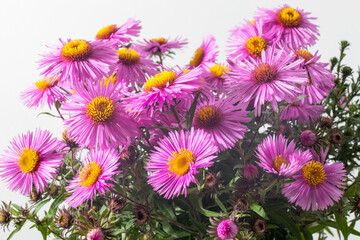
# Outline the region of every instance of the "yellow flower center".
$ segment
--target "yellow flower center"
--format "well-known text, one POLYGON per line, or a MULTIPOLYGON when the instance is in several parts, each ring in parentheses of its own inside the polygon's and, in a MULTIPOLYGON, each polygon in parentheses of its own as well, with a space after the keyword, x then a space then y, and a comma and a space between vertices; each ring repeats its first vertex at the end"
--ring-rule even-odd
POLYGON ((169 166, 168 170, 175 173, 180 176, 184 175, 189 171, 190 167, 190 165, 196 161, 196 158, 194 154, 189 150, 185 148, 181 149, 183 148, 179 149, 179 152, 173 152, 172 154, 172 158, 167 159, 169 160, 168 164, 169 166))
POLYGON ((64 59, 68 61, 82 61, 87 59, 90 55, 92 51, 92 47, 90 43, 84 40, 72 40, 65 44, 62 49, 61 54, 64 59))
POLYGON ((276 156, 273 164, 273 168, 278 172, 279 172, 282 165, 284 164, 288 165, 289 163, 290 162, 286 160, 286 155, 285 158, 282 158, 282 155, 277 155, 279 156, 276 156))
POLYGON ((204 55, 204 51, 200 48, 198 48, 195 52, 195 53, 191 61, 190 60, 190 65, 194 67, 196 67, 200 65, 203 59, 204 55))
POLYGON ((101 169, 99 165, 95 162, 93 161, 89 163, 82 169, 82 170, 79 176, 79 186, 90 187, 95 183, 101 174, 101 169))
POLYGON ((208 70, 210 70, 210 74, 211 73, 218 78, 220 78, 224 75, 228 74, 229 68, 225 66, 219 65, 214 65, 208 70))
POLYGON ((118 57, 118 61, 123 64, 126 65, 132 65, 138 63, 140 60, 140 56, 138 52, 132 49, 123 48, 118 50, 117 51, 118 57))
POLYGON ((311 161, 311 162, 305 165, 302 170, 303 171, 303 175, 306 181, 310 184, 314 186, 316 186, 322 183, 327 179, 325 171, 322 164, 319 162, 315 161, 311 161))
POLYGON ((214 106, 205 106, 201 108, 195 113, 195 119, 194 117, 195 124, 201 127, 202 128, 211 128, 218 125, 220 122, 222 118, 222 114, 219 108, 218 108, 214 106))
POLYGON ((98 96, 93 99, 87 104, 86 109, 86 114, 92 118, 94 124, 101 123, 102 123, 110 119, 114 111, 114 105, 112 100, 111 100, 107 97, 102 96, 98 96))
POLYGON ((303 21, 302 16, 298 11, 292 8, 284 8, 278 12, 277 17, 278 22, 285 27, 293 28, 294 27, 298 27, 302 22, 303 21))
POLYGON ((111 76, 107 78, 108 77, 104 77, 104 79, 101 83, 101 87, 102 85, 106 86, 110 84, 108 83, 112 84, 116 84, 117 80, 116 73, 114 72, 111 76))
POLYGON ((38 90, 42 90, 43 91, 50 88, 54 87, 54 83, 55 84, 57 83, 59 78, 56 78, 54 81, 54 78, 49 78, 45 79, 40 79, 39 81, 35 82, 35 86, 36 86, 38 90))
POLYGON ((39 160, 39 157, 36 150, 35 150, 30 147, 31 148, 28 147, 24 148, 18 154, 20 157, 19 162, 19 166, 22 172, 26 173, 30 173, 34 171, 36 167, 39 160))
POLYGON ((251 55, 255 57, 260 57, 261 55, 261 51, 266 49, 267 46, 266 41, 265 39, 259 36, 252 36, 254 37, 250 37, 246 42, 246 48, 251 55))
POLYGON ((271 82, 275 79, 277 74, 277 70, 276 67, 269 65, 271 64, 265 63, 260 63, 252 72, 252 80, 258 84, 270 83, 271 82))
POLYGON ((169 71, 164 71, 160 73, 159 73, 148 79, 144 85, 144 87, 145 91, 150 92, 148 91, 153 91, 153 87, 157 88, 158 89, 163 89, 168 86, 171 86, 177 77, 177 75, 175 72, 169 71))
POLYGON ((299 50, 295 50, 294 52, 296 56, 296 60, 297 59, 301 58, 299 57, 303 58, 305 63, 312 59, 314 56, 308 51, 304 49, 297 49, 299 50))
POLYGON ((160 45, 164 44, 168 42, 167 39, 166 39, 162 37, 158 38, 152 38, 151 40, 156 42, 160 44, 160 45))
POLYGON ((118 29, 116 25, 109 25, 99 30, 96 36, 97 41, 98 40, 103 39, 109 39, 111 35, 117 31, 118 29))

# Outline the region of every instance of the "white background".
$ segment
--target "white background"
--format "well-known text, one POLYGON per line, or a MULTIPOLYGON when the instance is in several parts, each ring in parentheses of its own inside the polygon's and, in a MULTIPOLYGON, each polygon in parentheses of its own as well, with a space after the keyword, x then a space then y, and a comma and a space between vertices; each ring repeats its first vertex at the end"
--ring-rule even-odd
MULTIPOLYGON (((20 100, 20 93, 40 78, 36 63, 40 58, 39 54, 49 51, 45 45, 59 44, 58 38, 65 38, 93 40, 97 32, 101 28, 111 24, 120 25, 133 16, 142 21, 142 38, 183 36, 188 39, 190 43, 185 49, 177 52, 176 63, 180 65, 188 63, 195 49, 200 45, 203 38, 208 34, 214 35, 220 48, 220 62, 226 61, 224 52, 230 29, 239 24, 245 19, 252 20, 257 7, 270 8, 277 7, 286 2, 278 0, 249 1, 241 0, 197 0, 165 1, 133 0, 123 1, 63 0, 59 1, 49 0, 37 0, 27 1, 12 0, 0 2, 0 107, 1 113, 0 136, 0 149, 1 153, 6 149, 11 139, 19 133, 24 133, 29 130, 33 131, 37 127, 50 130, 56 137, 60 138, 62 130, 62 123, 58 120, 45 115, 36 117, 41 110, 27 109, 20 100)), ((304 0, 300 1, 285 1, 293 7, 298 7, 310 12, 318 19, 314 22, 320 26, 320 37, 316 46, 311 50, 318 50, 326 63, 331 57, 339 54, 338 48, 340 40, 348 40, 352 44, 345 62, 357 70, 360 60, 360 33, 359 29, 360 17, 359 10, 360 4, 358 0, 330 1, 304 0)), ((3 182, 0 182, 0 200, 7 202, 11 201, 18 204, 24 204, 27 199, 19 194, 8 191, 3 182)), ((42 239, 40 233, 35 230, 23 230, 12 239, 42 239)), ((10 232, 0 232, 0 240, 5 239, 10 232)))

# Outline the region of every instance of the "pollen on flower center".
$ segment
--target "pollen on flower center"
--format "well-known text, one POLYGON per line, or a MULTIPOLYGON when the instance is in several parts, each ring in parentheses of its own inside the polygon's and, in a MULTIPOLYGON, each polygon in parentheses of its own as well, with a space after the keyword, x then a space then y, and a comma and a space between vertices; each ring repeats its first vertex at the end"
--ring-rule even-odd
POLYGON ((305 63, 312 59, 314 56, 308 51, 304 49, 297 49, 299 50, 295 50, 294 52, 296 56, 296 60, 297 59, 301 58, 299 57, 303 58, 305 63))
POLYGON ((166 39, 162 37, 158 38, 152 38, 151 40, 156 42, 160 44, 161 45, 162 45, 168 42, 167 39, 166 39))
POLYGON ((159 89, 163 89, 168 86, 171 86, 177 77, 177 75, 175 72, 169 71, 164 71, 160 73, 159 73, 148 79, 144 85, 144 87, 145 91, 149 92, 154 91, 153 88, 153 87, 159 89))
POLYGON ((218 78, 220 78, 225 75, 226 75, 229 70, 230 69, 225 66, 219 65, 214 65, 208 70, 210 70, 210 74, 211 73, 218 78))
POLYGON ((273 168, 278 172, 279 172, 281 167, 283 164, 288 165, 289 163, 290 162, 286 160, 286 155, 285 158, 282 158, 282 155, 277 155, 279 156, 276 156, 273 164, 273 168))
POLYGON ((316 186, 322 183, 327 179, 325 171, 323 165, 319 162, 315 161, 311 161, 311 162, 305 165, 302 170, 303 171, 303 175, 306 181, 310 184, 314 186, 316 186))
POLYGON ((168 170, 175 173, 180 176, 184 175, 185 174, 189 171, 190 167, 190 165, 196 161, 196 156, 189 150, 185 148, 184 148, 179 149, 179 152, 173 152, 172 154, 172 158, 168 158, 168 163, 169 167, 168 170))
POLYGON ((94 124, 104 122, 111 118, 115 108, 112 100, 111 100, 107 97, 102 96, 98 96, 91 100, 86 106, 86 114, 92 118, 94 124))
POLYGON ((35 170, 39 160, 39 157, 37 151, 31 148, 27 147, 25 148, 23 148, 18 155, 20 155, 19 164, 19 166, 22 172, 26 173, 30 173, 34 171, 35 170))
POLYGON ((101 173, 101 169, 99 165, 96 162, 92 161, 93 162, 89 162, 82 170, 79 176, 79 185, 82 186, 86 187, 90 187, 96 182, 99 177, 101 173))
POLYGON ((195 113, 194 122, 196 122, 194 123, 202 128, 211 128, 219 124, 222 118, 222 113, 219 108, 218 108, 214 106, 205 106, 201 108, 195 113))
POLYGON ((277 74, 277 70, 276 67, 271 65, 267 63, 260 63, 252 72, 252 80, 258 84, 270 83, 275 79, 277 74))
POLYGON ((112 75, 107 78, 108 77, 104 77, 103 82, 102 80, 101 85, 108 86, 106 85, 112 84, 116 84, 117 80, 117 77, 115 71, 112 75))
POLYGON ((195 53, 191 61, 190 60, 190 65, 194 67, 196 67, 200 65, 203 59, 204 55, 204 51, 200 48, 198 48, 195 52, 195 53))
POLYGON ((62 49, 61 54, 64 59, 70 61, 82 61, 87 59, 90 55, 92 51, 92 45, 88 42, 84 40, 72 40, 65 44, 62 49))
POLYGON ((297 27, 302 23, 303 19, 301 14, 296 10, 292 8, 284 8, 278 12, 277 17, 278 22, 285 27, 294 28, 292 27, 297 27))
POLYGON ((140 60, 140 56, 138 52, 132 49, 123 48, 118 50, 117 51, 118 57, 118 61, 123 64, 126 65, 132 65, 138 63, 140 60))
POLYGON ((97 41, 98 40, 103 39, 109 39, 111 35, 117 31, 118 29, 116 25, 109 25, 99 30, 96 36, 97 41))
POLYGON ((267 45, 266 40, 263 38, 259 36, 254 36, 247 39, 246 44, 246 48, 250 54, 256 57, 260 57, 261 55, 261 51, 266 49, 267 45))

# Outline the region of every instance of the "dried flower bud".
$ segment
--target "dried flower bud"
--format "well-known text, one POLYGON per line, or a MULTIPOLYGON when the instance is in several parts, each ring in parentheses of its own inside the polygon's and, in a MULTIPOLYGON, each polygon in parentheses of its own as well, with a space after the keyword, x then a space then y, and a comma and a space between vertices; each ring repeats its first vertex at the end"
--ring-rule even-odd
POLYGON ((252 229, 253 227, 253 230, 256 234, 260 235, 264 234, 264 233, 266 230, 266 225, 265 221, 261 219, 257 219, 253 224, 252 229))
POLYGON ((35 203, 41 200, 42 198, 42 194, 40 192, 36 192, 36 191, 37 190, 33 189, 29 196, 31 202, 34 203, 35 203))
POLYGON ((278 127, 278 128, 275 133, 277 136, 281 134, 282 135, 286 137, 289 137, 290 136, 292 131, 291 130, 290 126, 286 123, 280 123, 278 127))
POLYGON ((62 209, 58 211, 58 213, 55 218, 56 223, 59 228, 67 229, 71 227, 73 225, 74 219, 74 218, 70 211, 65 209, 62 209))
POLYGON ((205 177, 204 188, 206 190, 211 191, 209 192, 214 192, 218 190, 220 182, 219 177, 220 179, 220 173, 214 174, 216 173, 208 172, 205 177))
POLYGON ((79 147, 78 146, 78 144, 76 144, 75 140, 69 137, 68 133, 66 131, 66 129, 65 129, 62 134, 62 139, 65 144, 71 149, 79 147))
POLYGON ((320 120, 320 127, 322 128, 326 128, 330 129, 332 127, 333 123, 333 119, 329 117, 321 117, 320 120))
POLYGON ((255 179, 258 175, 258 170, 256 166, 248 164, 244 169, 244 173, 243 174, 246 179, 251 180, 255 179))
POLYGON ((136 152, 135 151, 135 147, 130 145, 128 148, 123 150, 120 154, 120 160, 122 164, 122 165, 127 166, 132 165, 136 160, 135 156, 136 152))
POLYGON ((238 197, 235 201, 235 206, 233 207, 239 211, 244 211, 248 210, 249 206, 249 203, 247 199, 243 197, 238 197))
POLYGON ((1 209, 0 212, 0 225, 5 225, 9 224, 9 223, 11 220, 11 216, 10 212, 4 209, 1 209))
POLYGON ((123 199, 113 197, 113 198, 110 199, 108 205, 109 210, 114 213, 121 213, 121 212, 126 206, 127 205, 125 200, 123 199))
POLYGON ((315 133, 312 131, 310 130, 306 130, 302 132, 300 136, 300 141, 302 145, 306 147, 310 147, 314 146, 317 141, 317 137, 315 133))
POLYGON ((344 136, 343 135, 340 131, 341 130, 338 130, 334 131, 332 134, 331 132, 330 138, 330 142, 333 144, 338 145, 342 144, 344 140, 344 136))
POLYGON ((57 197, 60 189, 60 187, 54 184, 51 184, 47 189, 47 193, 53 198, 57 197))
POLYGON ((150 220, 150 209, 148 207, 141 205, 137 205, 134 210, 133 212, 135 219, 135 221, 138 225, 142 225, 146 223, 150 220))

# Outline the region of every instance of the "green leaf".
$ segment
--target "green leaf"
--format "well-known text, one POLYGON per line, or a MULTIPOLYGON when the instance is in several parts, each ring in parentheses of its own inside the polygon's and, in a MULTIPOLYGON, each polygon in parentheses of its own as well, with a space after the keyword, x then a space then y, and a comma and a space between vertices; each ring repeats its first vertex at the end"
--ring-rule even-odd
POLYGON ((339 213, 336 213, 335 216, 336 223, 338 227, 336 228, 339 229, 342 233, 343 235, 345 240, 348 239, 349 233, 349 229, 347 223, 347 217, 339 213))
POLYGON ((215 200, 218 205, 223 212, 227 214, 227 209, 226 208, 217 196, 215 196, 215 200))
POLYGON ((188 113, 185 123, 185 129, 188 130, 191 128, 193 119, 195 112, 197 104, 197 101, 199 97, 200 93, 200 91, 199 90, 196 94, 191 106, 188 113))
POLYGON ((39 117, 41 115, 47 115, 57 118, 62 118, 60 117, 55 115, 49 112, 42 112, 38 114, 37 117, 39 117))
POLYGON ((16 229, 11 232, 7 239, 8 240, 10 240, 16 233, 20 231, 23 226, 25 222, 26 221, 23 222, 19 225, 17 225, 16 229))
POLYGON ((269 220, 269 219, 266 214, 265 210, 259 205, 255 203, 254 203, 250 206, 250 210, 251 208, 252 210, 263 218, 267 220, 269 220))
POLYGON ((49 209, 49 211, 47 215, 48 218, 54 218, 55 215, 59 205, 64 201, 67 196, 66 194, 62 194, 56 198, 51 205, 49 209))
POLYGON ((155 202, 158 207, 160 211, 160 212, 164 213, 167 217, 171 218, 171 219, 176 221, 176 216, 174 212, 172 207, 171 206, 168 201, 165 201, 165 200, 161 198, 161 200, 159 197, 155 197, 155 202))
POLYGON ((35 208, 33 212, 34 215, 36 215, 41 208, 51 200, 49 197, 48 199, 46 199, 38 203, 35 208))

